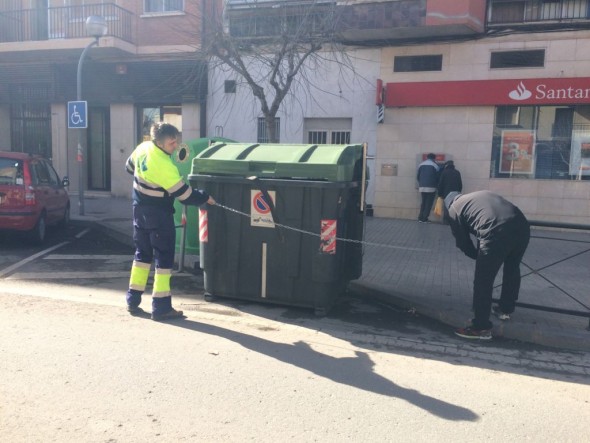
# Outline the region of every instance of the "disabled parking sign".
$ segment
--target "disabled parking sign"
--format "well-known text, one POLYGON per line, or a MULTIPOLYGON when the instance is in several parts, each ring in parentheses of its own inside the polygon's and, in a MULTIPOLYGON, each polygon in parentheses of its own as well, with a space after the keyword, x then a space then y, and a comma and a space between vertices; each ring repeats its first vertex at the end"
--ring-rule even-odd
POLYGON ((87 101, 71 101, 67 103, 68 125, 69 129, 79 128, 83 129, 88 127, 87 119, 87 101))
MULTIPOLYGON (((251 221, 251 226, 273 228, 275 227, 274 221, 272 216, 270 203, 266 201, 263 193, 259 190, 251 190, 251 211, 250 215, 251 221)), ((268 194, 272 201, 274 207, 276 199, 275 191, 268 191, 268 194)))

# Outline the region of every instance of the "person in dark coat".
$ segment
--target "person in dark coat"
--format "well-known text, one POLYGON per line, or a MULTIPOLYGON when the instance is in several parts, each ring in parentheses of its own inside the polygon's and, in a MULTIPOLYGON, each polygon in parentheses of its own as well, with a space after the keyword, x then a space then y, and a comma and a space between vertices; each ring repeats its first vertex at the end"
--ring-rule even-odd
MULTIPOLYGON (((463 188, 461 175, 459 171, 456 169, 453 161, 451 160, 446 162, 440 175, 437 191, 438 196, 442 198, 446 198, 450 192, 457 192, 461 193, 463 188)), ((448 225, 448 212, 445 206, 444 208, 443 223, 448 225)))
POLYGON ((419 165, 417 172, 417 178, 419 190, 421 197, 421 204, 418 221, 424 223, 429 223, 428 217, 432 209, 436 194, 439 177, 439 167, 434 160, 436 157, 434 153, 429 153, 426 160, 419 165))
POLYGON ((449 159, 445 164, 440 176, 438 184, 437 192, 439 197, 446 198, 450 192, 457 192, 461 193, 463 188, 461 175, 459 171, 456 169, 453 161, 449 159))
POLYGON ((474 318, 471 325, 458 329, 454 332, 463 338, 491 340, 491 330, 493 325, 489 320, 492 302, 493 283, 499 270, 503 264, 503 280, 499 306, 494 309, 494 315, 503 320, 507 320, 514 311, 519 292, 521 279, 520 272, 520 264, 528 245, 530 237, 530 228, 527 219, 517 207, 499 195, 488 191, 480 191, 462 195, 457 192, 450 192, 445 199, 445 205, 448 210, 449 221, 452 233, 456 240, 456 245, 467 256, 476 260, 473 293, 474 318), (473 243, 469 234, 474 234, 477 240, 477 247, 473 243))

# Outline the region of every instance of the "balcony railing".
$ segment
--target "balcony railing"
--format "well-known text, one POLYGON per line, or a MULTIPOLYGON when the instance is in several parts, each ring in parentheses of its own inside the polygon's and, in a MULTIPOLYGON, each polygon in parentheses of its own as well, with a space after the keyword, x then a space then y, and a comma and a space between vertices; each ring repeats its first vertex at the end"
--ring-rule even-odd
POLYGON ((489 3, 488 20, 488 25, 520 24, 543 23, 569 23, 590 20, 590 0, 532 0, 512 1, 510 2, 497 0, 493 0, 489 3))
POLYGON ((243 0, 234 0, 229 2, 228 17, 231 36, 242 38, 269 37, 284 35, 293 35, 314 37, 331 35, 335 32, 361 30, 389 30, 393 28, 423 26, 427 0, 404 0, 361 3, 342 3, 327 0, 321 2, 310 0, 288 1, 283 2, 270 0, 249 3, 243 0))
POLYGON ((85 27, 86 17, 93 15, 99 15, 106 19, 108 27, 107 35, 119 38, 130 43, 134 43, 135 37, 135 18, 134 14, 112 3, 65 7, 56 7, 37 9, 0 11, 0 43, 13 42, 41 41, 55 39, 71 39, 88 37, 85 27))

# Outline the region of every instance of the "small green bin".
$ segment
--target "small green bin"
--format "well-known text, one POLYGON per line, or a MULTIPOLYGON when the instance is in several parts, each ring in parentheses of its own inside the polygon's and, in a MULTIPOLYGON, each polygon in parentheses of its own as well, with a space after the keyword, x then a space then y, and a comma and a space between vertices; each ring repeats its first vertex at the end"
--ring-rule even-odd
POLYGON ((364 195, 366 180, 366 147, 362 145, 312 145, 217 143, 202 152, 193 159, 189 180, 192 186, 206 190, 220 203, 247 215, 241 215, 217 206, 201 207, 203 228, 200 246, 200 265, 204 272, 205 291, 209 296, 242 299, 313 308, 318 315, 324 315, 345 290, 349 281, 359 278, 362 273, 362 246, 364 219, 364 195))
MULTIPOLYGON (((191 171, 192 161, 197 155, 211 145, 220 141, 225 142, 233 142, 233 140, 221 138, 200 138, 193 139, 181 144, 171 157, 173 162, 177 167, 181 176, 186 180, 191 171)), ((198 220, 198 208, 188 205, 187 209, 185 254, 199 256, 198 220)), ((182 225, 182 217, 183 205, 179 202, 175 200, 174 205, 175 212, 174 217, 176 227, 182 225)), ((176 239, 176 252, 180 252, 181 235, 177 232, 176 239)))

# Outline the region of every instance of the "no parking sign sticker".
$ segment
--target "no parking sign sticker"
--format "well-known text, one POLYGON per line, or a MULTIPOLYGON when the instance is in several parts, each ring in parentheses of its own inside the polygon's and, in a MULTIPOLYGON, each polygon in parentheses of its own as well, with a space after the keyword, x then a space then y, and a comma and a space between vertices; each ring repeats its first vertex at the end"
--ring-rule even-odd
MULTIPOLYGON (((275 226, 271 211, 271 206, 266 200, 263 193, 259 190, 251 190, 251 226, 274 228, 275 226)), ((271 199, 274 207, 276 199, 275 191, 268 191, 268 195, 271 199)))

